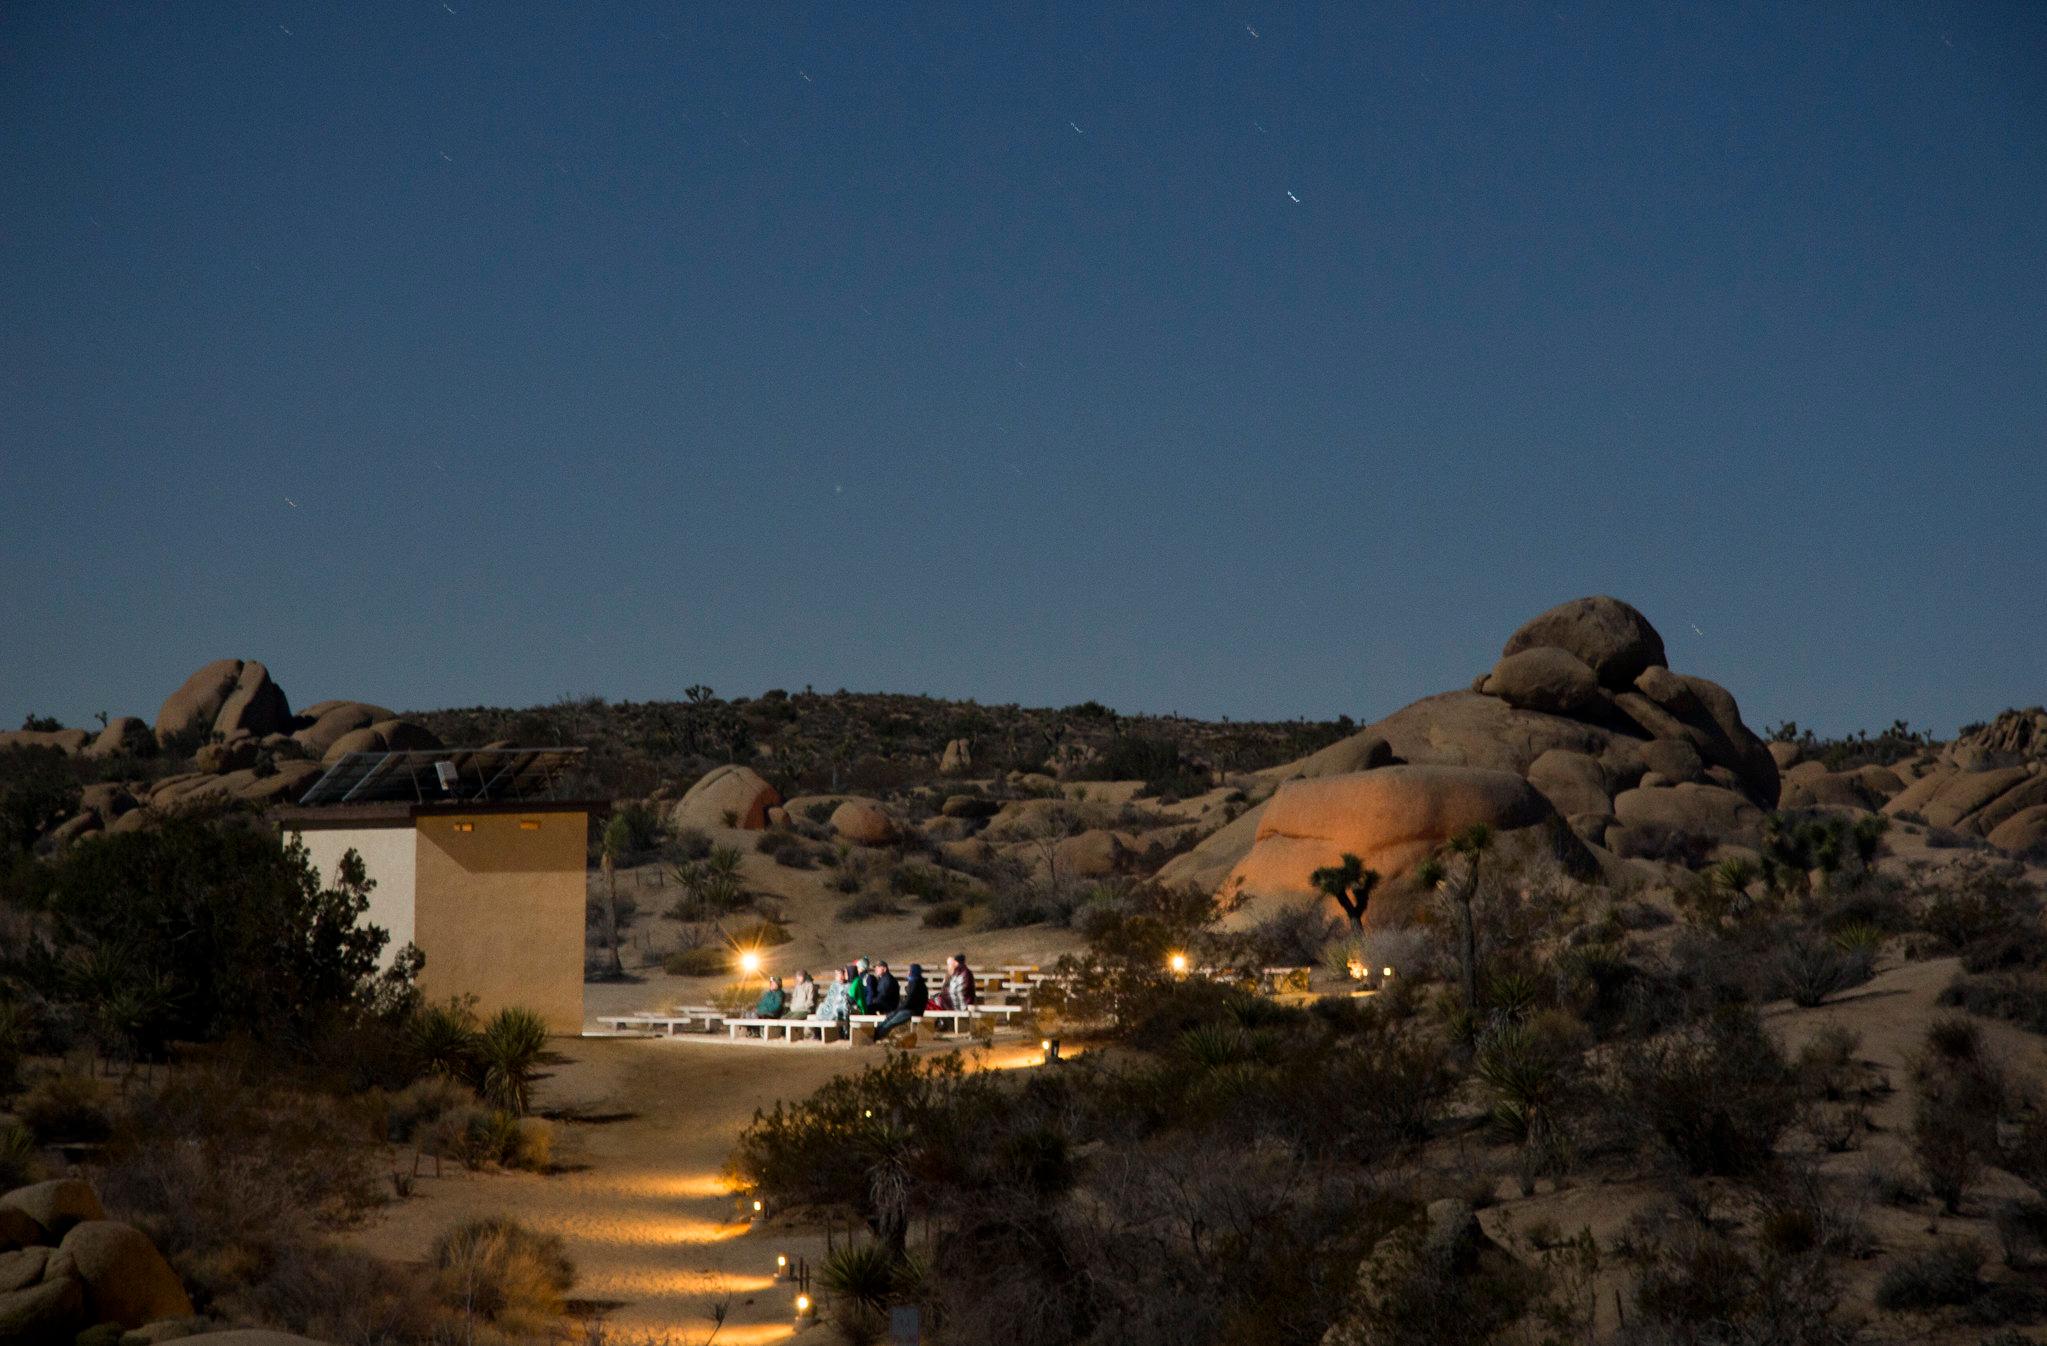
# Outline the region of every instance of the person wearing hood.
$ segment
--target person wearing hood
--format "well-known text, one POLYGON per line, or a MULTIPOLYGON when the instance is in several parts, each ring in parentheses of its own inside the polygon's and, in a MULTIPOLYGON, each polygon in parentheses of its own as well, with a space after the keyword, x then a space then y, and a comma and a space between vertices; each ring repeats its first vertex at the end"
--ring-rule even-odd
POLYGON ((849 1012, 848 988, 849 984, 848 968, 834 968, 832 981, 822 989, 813 1017, 820 1020, 844 1019, 849 1012))
MULTIPOLYGON (((907 981, 901 992, 899 1005, 876 1028, 874 1036, 878 1043, 895 1029, 909 1023, 923 1015, 928 1005, 928 992, 921 965, 913 963, 909 968, 907 981)), ((886 964, 883 968, 886 977, 886 964)))

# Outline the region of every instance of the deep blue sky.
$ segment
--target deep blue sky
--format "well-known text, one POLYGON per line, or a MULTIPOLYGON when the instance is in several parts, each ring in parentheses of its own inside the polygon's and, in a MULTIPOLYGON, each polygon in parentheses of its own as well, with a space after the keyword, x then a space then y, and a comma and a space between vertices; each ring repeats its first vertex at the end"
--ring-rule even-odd
POLYGON ((50 2, 0 7, 0 715, 144 713, 207 658, 263 658, 297 703, 348 695, 408 707, 816 685, 1246 717, 1377 715, 1472 677, 1526 615, 1583 592, 1626 596, 1661 626, 1675 667, 1727 682, 1755 725, 1787 717, 1835 731, 1906 717, 1939 729, 2047 697, 2047 17, 2039 4, 1235 6, 226 4, 113 7, 50 2))

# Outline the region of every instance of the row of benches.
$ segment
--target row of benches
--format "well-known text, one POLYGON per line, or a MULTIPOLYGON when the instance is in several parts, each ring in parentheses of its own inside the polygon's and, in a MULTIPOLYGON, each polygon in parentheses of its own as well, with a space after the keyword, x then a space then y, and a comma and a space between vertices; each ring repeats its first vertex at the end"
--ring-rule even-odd
MULTIPOLYGON (((620 1032, 636 1030, 657 1031, 668 1037, 682 1036, 686 1031, 714 1035, 722 1027, 732 1041, 756 1034, 764 1041, 778 1041, 788 1044, 812 1041, 824 1043, 838 1040, 839 1022, 831 1019, 803 1018, 762 1019, 744 1015, 730 1015, 711 1006, 688 1006, 667 1015, 646 1011, 598 1017, 597 1022, 620 1032)), ((959 1035, 974 1018, 990 1019, 1006 1026, 1026 1012, 1022 1005, 977 1005, 965 1010, 927 1010, 914 1024, 929 1028, 935 1036, 959 1035)), ((886 1016, 874 1014, 849 1015, 849 1026, 878 1026, 886 1016)))

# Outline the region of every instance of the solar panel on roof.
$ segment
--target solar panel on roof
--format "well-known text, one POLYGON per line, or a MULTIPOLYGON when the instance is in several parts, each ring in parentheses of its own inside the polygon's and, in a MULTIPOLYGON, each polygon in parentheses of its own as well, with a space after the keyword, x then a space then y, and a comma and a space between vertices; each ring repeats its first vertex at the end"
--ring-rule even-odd
POLYGON ((493 748, 350 753, 315 781, 299 801, 303 805, 358 803, 423 803, 482 802, 553 799, 564 776, 583 754, 582 748, 493 748))

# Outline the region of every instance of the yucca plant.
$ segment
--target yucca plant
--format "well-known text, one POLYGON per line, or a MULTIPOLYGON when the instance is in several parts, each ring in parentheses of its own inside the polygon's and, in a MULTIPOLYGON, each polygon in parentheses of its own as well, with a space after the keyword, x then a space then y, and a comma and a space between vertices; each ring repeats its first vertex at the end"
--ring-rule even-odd
POLYGON ((1211 1070, 1251 1059, 1254 1053, 1251 1035, 1235 1024, 1211 1023, 1189 1030, 1180 1036, 1181 1051, 1196 1064, 1211 1070))
POLYGON ((1539 1023, 1501 1018, 1480 1035, 1474 1059, 1474 1073, 1493 1095, 1492 1114, 1497 1124, 1517 1138, 1526 1138, 1560 1101, 1568 1090, 1575 1052, 1565 1035, 1539 1023))
POLYGON ((487 1102, 518 1117, 528 1112, 532 1085, 546 1047, 548 1031, 544 1020, 533 1010, 509 1006, 497 1012, 485 1026, 478 1040, 479 1091, 487 1102))
POLYGON ((896 1298, 903 1280, 903 1261, 881 1242, 843 1245, 829 1254, 820 1267, 818 1277, 821 1288, 839 1302, 878 1315, 885 1315, 896 1298))
POLYGON ((475 1076, 480 1045, 473 1018, 467 1008, 457 1003, 424 1006, 411 1020, 407 1030, 408 1045, 421 1073, 428 1076, 467 1082, 475 1076))
POLYGON ((10 1121, 0 1126, 0 1190, 11 1190, 37 1181, 41 1174, 37 1142, 32 1132, 19 1122, 10 1121))

